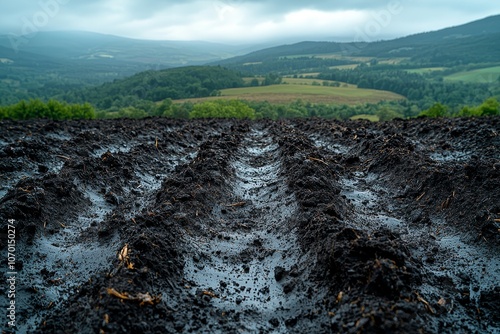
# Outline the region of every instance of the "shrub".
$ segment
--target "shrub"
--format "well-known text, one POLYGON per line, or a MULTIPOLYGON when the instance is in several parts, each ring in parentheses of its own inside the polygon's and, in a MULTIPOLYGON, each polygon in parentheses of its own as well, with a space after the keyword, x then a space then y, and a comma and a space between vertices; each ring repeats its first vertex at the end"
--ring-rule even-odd
POLYGON ((403 116, 399 113, 386 107, 383 107, 383 108, 379 110, 375 113, 378 117, 380 121, 389 121, 398 118, 403 118, 403 116))
POLYGON ((484 101, 480 106, 476 107, 470 107, 466 106, 459 112, 458 117, 468 117, 491 116, 495 116, 500 114, 500 104, 497 99, 492 97, 484 101))
POLYGON ((481 116, 492 116, 499 115, 500 111, 499 113, 500 104, 497 100, 497 99, 492 97, 488 99, 484 102, 478 108, 479 111, 481 116))
POLYGON ((54 100, 50 100, 46 103, 45 103, 38 99, 36 100, 31 100, 27 102, 23 100, 16 104, 4 107, 0 107, 0 119, 7 119, 5 118, 21 120, 40 118, 57 120, 74 119, 94 119, 96 116, 94 108, 90 104, 86 103, 81 105, 77 104, 69 105, 65 103, 54 100))
POLYGON ((420 113, 419 116, 436 118, 439 117, 443 117, 447 116, 448 112, 448 107, 440 103, 436 103, 430 108, 420 113))

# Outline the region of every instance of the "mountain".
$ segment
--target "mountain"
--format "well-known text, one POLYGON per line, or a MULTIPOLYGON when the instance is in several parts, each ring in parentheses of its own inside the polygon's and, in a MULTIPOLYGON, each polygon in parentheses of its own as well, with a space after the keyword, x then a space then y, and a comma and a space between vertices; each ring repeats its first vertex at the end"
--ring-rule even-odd
POLYGON ((26 67, 24 68, 44 66, 49 69, 57 68, 60 64, 60 61, 51 57, 44 56, 28 52, 16 51, 11 48, 6 47, 0 45, 0 64, 13 67, 14 63, 16 67, 26 67))
POLYGON ((431 32, 422 33, 387 41, 351 43, 323 42, 304 42, 288 45, 282 45, 257 51, 244 55, 216 62, 222 65, 241 64, 261 62, 282 57, 316 55, 338 53, 345 56, 388 57, 409 57, 416 61, 425 62, 453 61, 472 62, 494 62, 500 60, 500 15, 497 15, 462 25, 431 32))
POLYGON ((408 43, 417 44, 422 43, 436 43, 448 40, 455 40, 463 38, 478 36, 482 36, 500 33, 500 15, 492 16, 465 24, 436 31, 421 33, 397 39, 393 40, 408 43))
POLYGON ((487 18, 462 25, 448 28, 437 31, 417 34, 389 41, 384 41, 368 44, 357 52, 358 55, 383 57, 411 57, 415 60, 428 62, 457 61, 461 61, 466 63, 483 62, 497 62, 500 58, 500 15, 495 15, 487 18))
POLYGON ((140 40, 88 32, 72 31, 59 31, 57 32, 44 32, 18 37, 4 35, 0 37, 0 46, 11 48, 17 46, 18 51, 26 52, 66 60, 102 60, 106 61, 113 60, 142 64, 155 65, 161 68, 201 64, 235 56, 249 51, 248 46, 234 46, 214 43, 202 42, 140 40))

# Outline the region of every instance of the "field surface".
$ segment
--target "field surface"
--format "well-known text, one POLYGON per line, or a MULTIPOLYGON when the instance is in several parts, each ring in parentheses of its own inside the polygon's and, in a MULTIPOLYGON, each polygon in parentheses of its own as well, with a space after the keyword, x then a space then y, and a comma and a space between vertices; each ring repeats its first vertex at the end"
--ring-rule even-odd
MULTIPOLYGON (((413 120, 390 122, 306 120, 272 121, 251 121, 212 120, 181 121, 154 119, 134 120, 52 122, 48 121, 0 122, 0 219, 2 231, 0 250, 7 255, 7 220, 15 220, 16 319, 18 332, 41 333, 491 333, 500 332, 500 192, 500 119, 413 120)), ((5 289, 0 296, 1 306, 9 303, 5 289)), ((10 332, 2 315, 2 330, 10 332)))
POLYGON ((462 72, 456 73, 445 77, 445 80, 450 81, 459 81, 477 83, 491 83, 498 82, 500 75, 500 66, 496 67, 493 67, 462 72))
POLYGON ((347 85, 347 87, 331 87, 322 85, 323 81, 311 79, 300 79, 284 78, 285 84, 253 87, 226 89, 221 91, 221 96, 217 97, 178 100, 175 102, 186 102, 184 101, 199 102, 208 101, 216 99, 236 99, 250 101, 267 101, 271 103, 288 103, 293 102, 299 99, 309 102, 316 103, 343 104, 352 105, 368 103, 376 103, 382 101, 386 101, 403 100, 405 97, 391 92, 378 90, 366 89, 360 89, 352 85, 347 85), (311 85, 314 81, 317 85, 311 85))
POLYGON ((444 67, 429 67, 427 68, 423 68, 413 69, 405 70, 410 73, 425 74, 432 73, 430 72, 443 71, 447 69, 444 67))

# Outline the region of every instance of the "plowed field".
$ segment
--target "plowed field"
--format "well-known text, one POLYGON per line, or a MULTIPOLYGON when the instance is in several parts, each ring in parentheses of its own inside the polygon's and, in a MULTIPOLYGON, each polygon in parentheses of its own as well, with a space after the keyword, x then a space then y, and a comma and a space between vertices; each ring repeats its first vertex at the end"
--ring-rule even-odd
POLYGON ((0 122, 0 211, 3 281, 15 275, 15 298, 9 298, 5 288, 0 296, 4 332, 15 332, 8 324, 7 305, 15 299, 16 332, 47 333, 500 333, 500 118, 471 119, 394 121, 390 123, 346 122, 320 120, 258 121, 205 120, 177 121, 164 119, 52 122, 48 121, 0 122), (15 225, 15 250, 7 241, 15 225), (7 258, 13 250, 15 268, 9 268, 7 258))

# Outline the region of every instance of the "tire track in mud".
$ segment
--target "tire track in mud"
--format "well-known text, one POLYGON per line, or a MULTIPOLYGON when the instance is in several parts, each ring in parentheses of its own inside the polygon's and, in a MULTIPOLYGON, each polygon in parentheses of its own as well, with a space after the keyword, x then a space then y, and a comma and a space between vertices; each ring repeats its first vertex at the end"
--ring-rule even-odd
MULTIPOLYGON (((366 173, 362 178, 363 188, 373 192, 377 189, 382 189, 378 197, 383 207, 390 207, 397 217, 394 223, 386 226, 403 240, 416 258, 421 259, 423 278, 422 283, 418 290, 419 295, 430 303, 429 311, 431 315, 428 327, 434 331, 461 331, 472 332, 477 331, 494 332, 499 330, 497 311, 499 293, 498 282, 500 275, 500 258, 497 247, 493 242, 479 236, 476 228, 463 228, 475 221, 489 218, 479 218, 479 204, 477 210, 478 216, 471 218, 464 214, 456 215, 450 208, 459 197, 470 187, 482 186, 481 177, 467 176, 461 182, 444 180, 421 185, 418 194, 404 200, 408 193, 414 192, 412 188, 419 184, 418 175, 415 181, 410 177, 406 185, 397 188, 392 185, 384 186, 390 176, 398 180, 398 164, 408 168, 406 162, 395 164, 394 170, 390 169, 384 172, 366 173), (446 197, 440 199, 442 192, 446 197)), ((495 151, 473 138, 465 141, 470 150, 485 153, 479 162, 471 157, 466 158, 457 151, 457 155, 449 154, 450 145, 443 144, 441 140, 429 140, 426 145, 404 138, 411 150, 408 166, 413 159, 422 161, 428 168, 430 178, 445 174, 452 175, 462 173, 464 167, 477 165, 476 169, 488 166, 489 155, 494 155, 495 151), (412 146, 419 148, 414 150, 412 146), (421 149, 427 147, 431 149, 421 149)))
POLYGON ((298 209, 294 195, 287 187, 282 171, 279 147, 267 130, 261 126, 255 126, 244 139, 231 162, 231 166, 235 173, 233 178, 228 182, 233 203, 221 203, 214 208, 212 216, 221 223, 218 229, 211 232, 217 236, 211 240, 204 237, 193 239, 192 243, 196 246, 197 252, 192 258, 188 258, 184 270, 185 280, 193 286, 193 294, 212 296, 212 305, 221 313, 239 312, 239 323, 236 328, 244 332, 260 332, 289 333, 288 327, 295 325, 297 315, 307 312, 312 306, 307 292, 298 277, 305 274, 301 269, 304 263, 310 261, 309 256, 301 251, 292 222, 298 209))
POLYGON ((400 238, 410 250, 414 257, 421 260, 423 278, 422 283, 416 290, 423 300, 429 301, 429 313, 433 315, 440 314, 445 321, 430 322, 428 327, 437 332, 445 330, 459 331, 463 330, 472 332, 480 328, 491 333, 498 329, 490 319, 496 316, 487 305, 492 296, 498 296, 497 288, 500 275, 500 257, 492 246, 471 243, 469 235, 455 228, 441 215, 430 216, 427 224, 415 224, 407 214, 407 208, 391 196, 392 191, 376 180, 380 177, 373 173, 356 172, 350 177, 343 178, 343 193, 352 204, 352 221, 362 229, 376 231, 382 228, 387 229, 400 238), (484 315, 479 318, 477 313, 484 315))
MULTIPOLYGON (((39 173, 26 171, 28 176, 0 200, 2 213, 6 213, 7 204, 26 217, 19 217, 24 223, 18 231, 20 238, 18 245, 19 280, 27 283, 20 286, 17 300, 19 321, 18 328, 21 332, 35 329, 37 321, 46 314, 50 314, 50 309, 65 300, 93 275, 109 267, 118 250, 123 246, 120 229, 114 222, 124 216, 121 221, 129 221, 150 205, 161 186, 162 180, 174 171, 176 166, 193 160, 200 144, 189 138, 193 132, 189 123, 177 124, 167 127, 156 126, 152 129, 137 127, 128 128, 118 123, 102 132, 81 122, 72 122, 62 129, 56 124, 42 122, 42 126, 27 138, 21 137, 17 142, 15 135, 24 136, 22 129, 12 134, 9 139, 13 144, 3 146, 7 155, 15 153, 21 162, 30 166, 38 163, 48 167, 39 173), (24 162, 22 159, 33 155, 32 151, 41 145, 29 146, 29 142, 45 144, 44 149, 39 152, 35 161, 24 162), (65 161, 59 165, 52 163, 53 159, 65 161), (37 211, 42 202, 44 210, 40 215, 37 211), (70 208, 71 212, 63 211, 70 208)), ((204 132, 195 135, 201 137, 212 131, 209 125, 204 132)), ((6 297, 1 294, 0 303, 6 297)))
MULTIPOLYGON (((478 242, 473 230, 465 230, 446 215, 446 208, 440 202, 434 206, 442 208, 437 210, 425 200, 425 195, 434 191, 428 187, 421 190, 410 200, 420 204, 420 209, 412 209, 413 203, 404 200, 405 196, 403 190, 408 189, 413 181, 409 179, 407 184, 398 188, 389 180, 392 179, 399 183, 401 166, 411 165, 413 158, 431 165, 431 172, 449 169, 459 171, 462 165, 473 163, 472 152, 486 151, 481 159, 498 158, 498 153, 492 146, 483 146, 472 137, 465 142, 469 152, 453 151, 453 146, 444 143, 439 135, 425 143, 415 139, 407 141, 381 132, 377 133, 379 140, 389 143, 395 139, 403 141, 395 144, 416 148, 401 152, 409 162, 392 158, 395 162, 380 171, 371 168, 374 152, 366 152, 360 155, 360 144, 354 140, 360 136, 370 136, 355 128, 350 139, 344 146, 332 141, 331 136, 306 133, 318 149, 323 149, 338 160, 346 162, 347 169, 340 180, 342 186, 341 195, 345 197, 350 206, 349 220, 352 227, 375 233, 381 229, 387 229, 405 244, 414 258, 419 260, 422 282, 415 288, 415 292, 426 306, 428 313, 427 329, 434 332, 451 331, 473 332, 479 330, 487 332, 495 332, 500 329, 495 323, 499 319, 495 310, 498 304, 492 300, 499 298, 498 278, 500 274, 500 257, 495 246, 487 242, 486 238, 478 242)), ((393 151, 388 151, 375 158, 379 162, 390 161, 393 151)), ((483 135, 492 130, 484 129, 483 135)), ((458 130, 454 129, 455 137, 458 130)))
MULTIPOLYGON (((221 191, 222 175, 226 170, 227 153, 222 151, 232 152, 237 136, 230 134, 235 127, 234 132, 245 132, 245 127, 236 126, 230 121, 198 121, 185 123, 185 128, 188 132, 187 138, 178 138, 179 142, 168 142, 159 138, 158 145, 139 146, 145 158, 155 157, 159 154, 170 160, 176 157, 171 155, 172 148, 177 146, 196 151, 193 155, 176 159, 185 162, 176 166, 166 178, 150 192, 149 200, 139 214, 130 204, 134 204, 139 196, 131 196, 131 203, 126 199, 112 211, 98 227, 98 232, 101 242, 117 235, 121 244, 110 247, 118 253, 126 243, 132 266, 125 268, 115 257, 110 259, 107 267, 103 268, 77 291, 58 307, 59 315, 50 313, 39 328, 40 332, 65 332, 69 330, 59 323, 59 318, 78 313, 77 325, 85 322, 83 332, 125 332, 130 330, 138 332, 161 331, 172 332, 189 325, 180 319, 200 316, 195 310, 196 300, 191 305, 187 300, 191 299, 183 289, 176 288, 181 276, 183 247, 181 240, 184 234, 198 233, 205 228, 198 220, 206 214, 207 194, 217 197, 221 191), (140 296, 158 296, 145 307, 136 303, 126 302, 108 293, 110 288, 129 294, 136 294, 140 296), (143 317, 149 321, 137 321, 137 317, 143 317), (172 313, 183 312, 177 319, 172 313), (113 311, 124 306, 122 313, 113 311), (127 215, 132 215, 134 219, 127 219, 127 215), (153 312, 156 320, 151 321, 153 312), (103 322, 103 318, 113 320, 103 322), (159 297, 163 293, 164 298, 159 297)), ((103 155, 111 164, 122 165, 122 160, 127 156, 122 153, 113 154, 110 152, 103 155)), ((82 328, 73 326, 71 331, 81 331, 82 328)), ((144 166, 137 166, 136 172, 143 170, 144 166)), ((199 322, 195 321, 196 328, 200 328, 199 322)), ((155 167, 160 165, 153 163, 155 167)))
POLYGON ((328 314, 326 321, 319 318, 316 323, 320 332, 349 333, 367 332, 374 333, 383 331, 399 333, 412 333, 420 332, 424 326, 421 315, 426 312, 419 304, 412 290, 420 279, 414 260, 402 241, 386 229, 371 230, 359 225, 354 218, 352 206, 343 189, 343 177, 350 162, 346 162, 343 156, 348 151, 349 144, 342 137, 350 132, 347 128, 340 126, 335 122, 325 124, 328 134, 320 137, 322 126, 317 126, 312 132, 307 123, 297 125, 294 121, 286 121, 276 131, 284 136, 280 144, 286 153, 284 157, 292 188, 298 195, 302 208, 298 223, 302 247, 313 250, 317 259, 313 265, 313 278, 329 290, 319 308, 323 314, 328 314))

